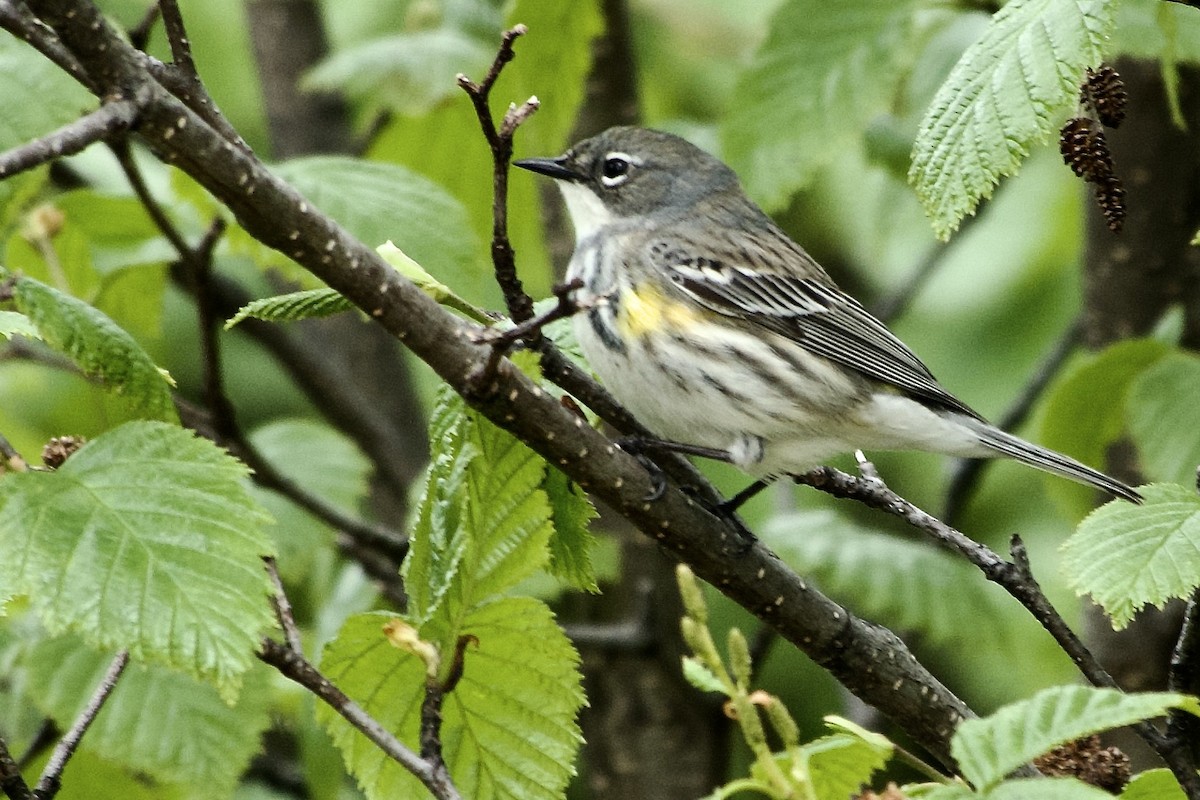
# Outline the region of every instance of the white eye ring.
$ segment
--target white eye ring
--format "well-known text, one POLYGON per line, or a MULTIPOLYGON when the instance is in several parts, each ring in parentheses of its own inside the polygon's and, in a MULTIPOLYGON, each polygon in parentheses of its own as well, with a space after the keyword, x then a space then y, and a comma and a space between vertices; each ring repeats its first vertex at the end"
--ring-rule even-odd
POLYGON ((631 168, 635 164, 635 160, 627 154, 622 152, 609 152, 605 157, 600 166, 600 182, 607 187, 614 187, 628 179, 631 168))

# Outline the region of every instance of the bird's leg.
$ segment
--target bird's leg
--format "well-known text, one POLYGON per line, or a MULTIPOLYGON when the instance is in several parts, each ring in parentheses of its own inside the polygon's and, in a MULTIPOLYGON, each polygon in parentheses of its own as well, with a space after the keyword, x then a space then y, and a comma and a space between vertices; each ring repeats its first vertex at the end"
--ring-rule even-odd
POLYGON ((715 510, 724 516, 732 517, 742 505, 760 493, 775 481, 775 476, 756 480, 745 488, 717 506, 715 510))
POLYGON ((646 454, 650 451, 673 452, 704 457, 726 462, 731 462, 731 456, 728 451, 649 437, 636 435, 630 435, 616 440, 617 445, 636 459, 650 475, 652 486, 645 500, 653 501, 662 497, 667 485, 662 469, 646 454))
MULTIPOLYGON (((649 501, 659 499, 666 490, 666 481, 661 469, 646 455, 646 451, 672 452, 703 457, 734 464, 735 459, 729 451, 720 449, 640 436, 628 436, 617 440, 618 446, 637 459, 650 474, 653 487, 645 499, 649 501)), ((753 545, 757 538, 737 516, 736 511, 745 502, 763 490, 774 478, 758 480, 728 500, 713 506, 703 503, 712 513, 732 524, 738 533, 741 545, 734 554, 743 553, 753 545)), ((689 492, 689 487, 682 487, 682 491, 694 497, 694 491, 689 492)))

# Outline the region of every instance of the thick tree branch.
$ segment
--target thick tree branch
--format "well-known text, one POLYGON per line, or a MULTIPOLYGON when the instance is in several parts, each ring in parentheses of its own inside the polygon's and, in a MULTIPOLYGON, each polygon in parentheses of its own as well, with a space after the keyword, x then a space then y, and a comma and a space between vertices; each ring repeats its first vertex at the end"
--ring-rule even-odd
POLYGON ((487 358, 490 349, 472 341, 479 329, 443 311, 438 305, 244 151, 234 146, 149 76, 142 58, 114 33, 94 6, 82 0, 34 0, 33 7, 85 66, 104 65, 95 72, 122 86, 144 87, 149 97, 138 133, 164 157, 196 179, 236 214, 243 227, 259 240, 287 254, 351 300, 402 341, 486 417, 510 431, 693 568, 696 573, 779 630, 858 695, 894 719, 943 763, 951 763, 948 740, 956 725, 972 712, 921 665, 893 633, 858 619, 807 584, 760 543, 746 549, 733 525, 699 506, 689 494, 671 488, 656 501, 646 501, 652 479, 638 463, 532 383, 509 360, 499 362, 493 383, 480 392, 470 392, 466 378, 487 358))
MULTIPOLYGON (((113 144, 113 151, 133 190, 157 228, 176 250, 181 260, 172 272, 196 299, 199 320, 204 389, 212 436, 250 466, 256 483, 285 497, 337 530, 342 531, 372 548, 380 549, 398 566, 407 550, 407 539, 401 534, 350 516, 281 473, 250 441, 238 423, 234 408, 225 391, 221 372, 219 334, 221 305, 215 295, 211 266, 213 250, 224 229, 224 222, 218 219, 196 246, 191 246, 151 193, 125 141, 113 144)), ((394 574, 387 582, 395 583, 394 574)))
POLYGON ((84 735, 95 719, 110 696, 128 663, 129 655, 127 651, 121 651, 113 660, 97 688, 70 728, 63 736, 54 750, 39 779, 34 791, 39 800, 49 800, 55 796, 61 787, 61 775, 84 735))
POLYGON ((249 146, 233 127, 199 81, 188 76, 178 70, 172 65, 167 65, 148 55, 141 54, 146 70, 166 89, 208 124, 231 145, 250 153, 249 146))
MULTIPOLYGON (((852 499, 900 518, 941 545, 963 556, 981 571, 987 579, 999 585, 1025 607, 1068 655, 1088 681, 1098 687, 1119 688, 1116 682, 1072 630, 1046 597, 1032 574, 1024 544, 1019 536, 1014 536, 1011 545, 1013 562, 1006 561, 985 545, 978 543, 899 496, 880 481, 858 478, 828 467, 823 467, 795 477, 797 483, 808 485, 835 496, 852 499)), ((1150 723, 1143 722, 1131 727, 1168 765, 1191 800, 1200 800, 1200 777, 1187 746, 1166 736, 1150 723)))
POLYGON ((437 774, 431 765, 410 749, 323 675, 297 652, 270 639, 264 639, 258 655, 261 660, 279 670, 281 674, 309 690, 373 742, 387 755, 414 775, 440 800, 458 800, 460 795, 447 776, 437 774))

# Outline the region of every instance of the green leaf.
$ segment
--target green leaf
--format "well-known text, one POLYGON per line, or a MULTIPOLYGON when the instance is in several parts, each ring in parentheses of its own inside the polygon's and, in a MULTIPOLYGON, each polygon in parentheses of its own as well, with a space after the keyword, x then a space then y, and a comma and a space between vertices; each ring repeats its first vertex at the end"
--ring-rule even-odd
MULTIPOLYGON (((1104 464, 1107 448, 1124 434, 1127 416, 1127 399, 1131 386, 1140 374, 1171 352, 1170 346, 1156 340, 1140 339, 1121 342, 1087 358, 1061 376, 1049 389, 1040 434, 1042 443, 1049 448, 1069 454, 1085 463, 1099 465, 1104 464)), ((1056 479, 1047 484, 1048 490, 1080 519, 1093 509, 1095 502, 1094 492, 1086 487, 1056 479)))
POLYGON ((475 74, 483 72, 491 62, 495 49, 494 40, 485 41, 449 26, 376 38, 336 52, 309 71, 302 83, 302 89, 309 90, 341 91, 357 102, 365 101, 400 113, 416 115, 430 110, 438 102, 461 91, 454 78, 458 73, 475 74))
MULTIPOLYGON (((544 460, 516 438, 466 406, 460 397, 443 387, 430 426, 432 460, 411 541, 411 549, 402 571, 410 594, 410 614, 420 624, 429 621, 453 584, 457 604, 451 616, 507 590, 548 562, 547 544, 552 530, 550 502, 541 487, 546 468, 544 460)), ((450 636, 449 645, 456 636, 452 620, 449 628, 434 637, 450 636)))
POLYGON ((98 380, 110 390, 125 397, 130 406, 147 418, 173 420, 176 416, 170 390, 172 383, 166 373, 159 369, 135 340, 100 311, 85 303, 31 278, 17 277, 13 290, 16 306, 35 326, 46 344, 70 358, 85 374, 98 380))
POLYGON ((62 775, 62 789, 54 796, 59 800, 181 800, 187 796, 179 785, 164 784, 151 778, 148 773, 136 771, 105 760, 87 750, 85 744, 83 749, 76 751, 68 763, 62 775))
POLYGON ((1060 686, 1042 690, 1029 699, 1006 706, 986 718, 966 720, 957 729, 951 743, 952 755, 966 778, 980 790, 986 790, 1003 780, 1004 776, 1021 765, 1063 743, 1106 730, 1163 715, 1172 708, 1180 708, 1194 714, 1200 713, 1200 700, 1176 693, 1149 693, 1127 694, 1117 690, 1078 686, 1060 686))
POLYGON ((550 502, 554 532, 549 541, 549 571, 576 588, 593 593, 600 592, 591 558, 596 539, 589 529, 589 522, 597 516, 597 512, 584 491, 564 474, 556 469, 547 469, 542 487, 550 502))
POLYGON ((1200 410, 1195 399, 1200 396, 1200 358, 1190 354, 1173 353, 1160 360, 1137 377, 1130 388, 1127 406, 1130 432, 1138 448, 1142 470, 1150 480, 1191 484, 1195 481, 1197 467, 1200 463, 1200 410))
POLYGON ((847 734, 834 734, 820 738, 801 747, 801 752, 807 764, 807 769, 814 791, 814 796, 818 798, 838 798, 849 797, 858 792, 863 785, 869 783, 872 776, 884 767, 891 756, 891 748, 882 748, 859 737, 847 734))
POLYGON ((410 549, 401 569, 409 599, 408 614, 419 625, 430 619, 442 604, 468 547, 468 533, 464 522, 466 497, 465 486, 467 469, 479 451, 464 441, 467 409, 460 397, 444 386, 439 393, 430 421, 431 458, 417 510, 416 520, 410 535, 410 549))
POLYGON ((862 740, 890 758, 895 749, 894 744, 883 734, 868 729, 848 719, 835 715, 827 715, 824 719, 826 726, 833 731, 855 737, 862 740))
POLYGON ((1133 777, 1119 796, 1124 800, 1185 800, 1185 794, 1170 770, 1165 768, 1158 768, 1145 771, 1133 777))
POLYGON ((1033 778, 1007 781, 999 785, 984 795, 989 800, 1111 800, 1112 794, 1074 778, 1033 778))
POLYGON ((973 570, 946 553, 920 541, 903 539, 865 528, 827 509, 776 515, 766 525, 762 535, 788 564, 817 581, 830 596, 853 608, 858 613, 898 630, 919 630, 932 642, 948 642, 968 635, 973 639, 998 632, 975 629, 964 631, 962 619, 996 619, 1005 617, 1008 606, 1002 593, 982 589, 973 570))
POLYGON ((937 785, 919 792, 913 792, 911 796, 925 800, 1111 800, 1111 794, 1073 778, 1039 778, 1035 779, 1017 779, 1004 782, 985 792, 976 792, 961 784, 937 785))
POLYGON ((56 196, 52 203, 37 207, 26 216, 22 230, 9 239, 5 254, 6 266, 93 305, 142 342, 159 335, 167 265, 179 256, 153 223, 140 202, 132 197, 107 195, 92 189, 79 189, 56 196))
POLYGON ((475 321, 485 325, 492 325, 496 320, 463 298, 431 275, 419 264, 390 241, 376 248, 378 253, 388 264, 392 266, 404 277, 413 282, 425 293, 440 304, 458 311, 475 321))
POLYGON ((54 205, 63 213, 66 226, 76 226, 84 234, 88 242, 92 265, 102 277, 127 268, 155 264, 166 264, 179 258, 178 253, 163 236, 150 218, 141 202, 134 197, 108 195, 88 189, 69 192, 55 198, 54 205))
POLYGON ((913 796, 924 800, 978 800, 984 796, 973 791, 970 787, 958 783, 954 784, 935 784, 927 788, 922 786, 921 791, 913 793, 913 796))
MULTIPOLYGON (((483 253, 462 206, 440 186, 404 167, 337 156, 312 156, 289 161, 274 167, 275 172, 294 186, 314 205, 335 219, 363 243, 375 246, 391 240, 429 271, 456 285, 459 277, 482 273, 483 253)), ((274 266, 283 259, 272 251, 269 262, 274 266)), ((313 279, 304 272, 310 286, 313 279)))
POLYGON ((480 453, 467 467, 466 500, 463 522, 471 538, 471 545, 465 553, 461 579, 463 606, 469 608, 507 590, 546 564, 550 555, 547 548, 552 529, 550 502, 541 487, 547 466, 541 457, 510 433, 471 409, 468 413, 466 441, 480 453))
MULTIPOLYGON (((464 618, 463 633, 475 636, 479 645, 466 648, 462 680, 444 701, 441 742, 451 776, 463 797, 533 800, 559 798, 573 770, 572 763, 581 739, 574 717, 584 701, 577 667, 578 657, 545 605, 530 598, 505 598, 478 607, 464 618)), ((417 658, 390 645, 381 633, 382 625, 395 616, 377 613, 353 616, 325 650, 321 670, 385 726, 415 750, 424 685, 424 667, 417 658)), ((343 755, 347 766, 369 799, 427 796, 415 779, 383 754, 362 735, 323 706, 317 713, 343 755)))
MULTIPOLYGON (((328 425, 305 419, 280 419, 255 429, 250 436, 251 443, 283 475, 330 504, 353 516, 359 515, 368 491, 371 464, 351 440, 328 425)), ((279 571, 285 580, 298 581, 306 576, 320 552, 332 546, 334 538, 329 526, 275 492, 260 488, 250 482, 248 486, 251 494, 277 522, 271 529, 278 552, 279 571)))
MULTIPOLYGON (((130 664, 84 739, 81 746, 102 757, 163 781, 189 786, 188 797, 228 797, 260 744, 259 737, 269 724, 267 669, 252 669, 234 707, 225 702, 214 687, 162 668, 130 664)), ((108 667, 111 657, 89 650, 75 637, 63 637, 39 642, 28 655, 29 691, 43 712, 65 729, 88 701, 108 667)))
POLYGON ((11 339, 15 336, 20 336, 31 339, 39 339, 40 335, 35 325, 22 313, 10 311, 0 311, 0 337, 11 339))
POLYGON ((682 672, 685 679, 694 687, 704 692, 711 692, 726 695, 729 690, 713 672, 698 658, 694 656, 682 656, 682 672))
POLYGON ((25 215, 29 213, 31 207, 42 194, 48 181, 49 165, 42 165, 5 178, 0 184, 0 242, 21 224, 25 215))
POLYGON ((325 317, 355 308, 353 304, 336 290, 327 288, 309 289, 255 300, 240 308, 236 314, 226 322, 225 329, 229 330, 243 320, 250 318, 273 322, 285 322, 317 317, 325 317))
POLYGON ((1091 513, 1062 547, 1064 570, 1072 587, 1080 594, 1088 594, 1104 608, 1116 629, 1124 628, 1139 609, 1148 604, 1160 607, 1169 599, 1189 597, 1200 584, 1200 499, 1194 490, 1174 484, 1152 484, 1143 488, 1144 504, 1139 506, 1114 500, 1091 513))
POLYGON ((1175 59, 1180 62, 1200 63, 1200 20, 1194 12, 1181 5, 1165 4, 1156 0, 1123 0, 1117 6, 1116 21, 1112 39, 1112 52, 1145 59, 1160 59, 1170 50, 1174 50, 1175 59))
POLYGON ((989 197, 1001 177, 1015 174, 1033 144, 1043 140, 1056 128, 1062 113, 1075 104, 1085 68, 1099 63, 1114 20, 1112 0, 1012 0, 998 11, 982 37, 967 49, 933 100, 917 134, 909 177, 939 238, 946 240, 981 199, 989 197))
POLYGON ((748 192, 769 209, 783 208, 791 195, 854 136, 860 135, 872 117, 887 110, 911 53, 915 30, 916 0, 848 0, 834 4, 819 0, 787 0, 773 15, 767 37, 747 71, 742 74, 733 95, 736 99, 722 131, 723 152, 745 183, 748 192))
POLYGON ((0 85, 5 86, 0 98, 0 151, 7 150, 76 120, 80 114, 96 107, 96 99, 76 81, 30 46, 12 35, 0 36, 0 85))
POLYGON ((261 633, 274 621, 267 600, 270 587, 260 560, 273 551, 262 529, 267 518, 241 485, 247 469, 210 442, 181 429, 157 422, 131 422, 105 433, 83 446, 56 471, 8 474, 0 482, 0 576, 0 595, 6 587, 27 595, 51 633, 76 632, 98 649, 127 648, 135 658, 158 662, 214 682, 226 698, 234 696, 241 676, 252 664, 261 633))

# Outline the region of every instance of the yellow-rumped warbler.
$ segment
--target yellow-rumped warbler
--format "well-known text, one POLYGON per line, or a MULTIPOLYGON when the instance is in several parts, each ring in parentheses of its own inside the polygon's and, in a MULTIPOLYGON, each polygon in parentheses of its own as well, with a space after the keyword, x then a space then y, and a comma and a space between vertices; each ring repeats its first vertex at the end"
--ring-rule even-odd
POLYGON ((656 435, 696 452, 718 456, 757 476, 804 472, 834 455, 861 450, 922 450, 962 457, 1009 457, 1138 503, 1141 495, 1112 477, 998 429, 941 387, 919 358, 854 299, 839 289, 822 268, 745 195, 734 172, 719 160, 677 136, 640 128, 618 127, 581 142, 560 157, 524 159, 515 164, 557 180, 576 231, 576 244, 567 275, 583 282, 577 296, 586 310, 575 316, 575 331, 584 353, 609 390, 656 435))

